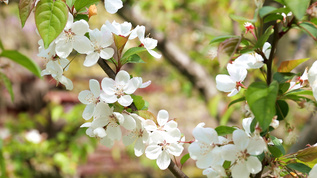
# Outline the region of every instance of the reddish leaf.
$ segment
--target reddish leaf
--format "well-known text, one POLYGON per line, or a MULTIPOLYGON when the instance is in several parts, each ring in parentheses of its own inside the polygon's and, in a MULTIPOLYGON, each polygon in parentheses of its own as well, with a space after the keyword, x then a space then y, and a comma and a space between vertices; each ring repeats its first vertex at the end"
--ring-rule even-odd
POLYGON ((237 48, 237 47, 240 43, 241 42, 240 37, 234 37, 226 40, 219 44, 217 53, 218 55, 218 60, 221 67, 224 67, 228 63, 235 52, 237 48))
POLYGON ((304 59, 300 59, 285 61, 283 61, 278 69, 278 72, 289 72, 299 65, 300 64, 308 60, 310 58, 302 58, 304 59))
POLYGON ((317 146, 312 146, 301 150, 297 152, 296 158, 300 160, 301 161, 306 162, 310 162, 316 159, 317 159, 317 146))
POLYGON ((22 26, 22 28, 24 27, 25 23, 29 16, 31 12, 34 7, 35 3, 35 0, 20 0, 19 5, 19 13, 22 26))

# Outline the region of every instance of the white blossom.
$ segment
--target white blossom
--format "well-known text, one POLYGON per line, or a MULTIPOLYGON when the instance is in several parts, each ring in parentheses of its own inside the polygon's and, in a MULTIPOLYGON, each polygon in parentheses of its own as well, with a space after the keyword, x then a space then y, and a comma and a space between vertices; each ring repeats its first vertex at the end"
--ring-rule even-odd
POLYGON ((216 166, 213 166, 204 170, 203 172, 204 173, 202 174, 207 176, 207 178, 222 178, 227 177, 226 172, 225 174, 225 170, 222 166, 218 165, 214 165, 216 166))
POLYGON ((83 54, 87 54, 89 51, 93 51, 93 47, 89 39, 85 36, 84 36, 87 31, 88 33, 89 27, 88 23, 84 20, 80 20, 73 23, 73 17, 69 12, 68 16, 68 20, 66 25, 64 29, 57 39, 56 40, 56 54, 61 57, 64 58, 68 57, 69 55, 72 51, 74 49, 79 53, 83 54))
POLYGON ((105 0, 104 2, 106 10, 111 14, 113 14, 117 12, 118 10, 119 9, 123 7, 123 4, 121 0, 105 0))
POLYGON ((161 170, 165 170, 169 165, 171 160, 170 155, 170 154, 176 156, 180 156, 184 148, 183 148, 182 144, 178 143, 180 139, 178 140, 173 139, 180 133, 171 133, 164 132, 164 134, 163 134, 159 132, 153 132, 150 136, 150 137, 152 141, 146 149, 145 152, 146 157, 147 157, 152 160, 156 159, 156 162, 158 166, 161 170))
POLYGON ((315 164, 309 173, 309 178, 313 178, 317 177, 317 164, 315 164))
POLYGON ((125 22, 121 24, 116 22, 117 21, 113 21, 111 24, 109 21, 106 21, 105 25, 111 32, 112 33, 116 35, 125 37, 129 36, 131 32, 132 24, 128 22, 125 22))
POLYGON ((87 52, 87 55, 84 62, 84 66, 89 67, 95 65, 100 57, 103 59, 109 59, 113 56, 114 52, 114 50, 110 47, 109 47, 113 42, 113 38, 111 32, 103 25, 100 32, 98 29, 90 30, 89 33, 90 39, 94 48, 90 51, 87 52))
POLYGON ((135 119, 136 123, 136 125, 135 129, 131 130, 131 132, 123 137, 123 142, 126 146, 131 144, 134 143, 134 152, 137 157, 141 156, 144 153, 147 142, 148 144, 149 138, 149 134, 145 128, 144 129, 144 124, 145 120, 141 117, 135 114, 131 114, 131 116, 135 119))
POLYGON ((238 129, 233 132, 233 140, 234 144, 229 144, 222 147, 222 157, 226 160, 231 161, 231 165, 230 169, 232 173, 232 178, 248 178, 250 174, 255 174, 261 171, 262 167, 261 163, 257 157, 254 156, 259 155, 266 149, 266 144, 262 137, 258 136, 249 137, 243 130, 238 129))
POLYGON ((159 54, 153 50, 157 45, 158 41, 154 39, 147 37, 145 39, 145 27, 143 26, 137 26, 131 33, 129 39, 133 39, 137 36, 139 39, 141 43, 141 46, 144 46, 149 53, 154 57, 157 58, 159 58, 163 55, 159 54))
POLYGON ((101 83, 102 89, 105 92, 100 95, 101 99, 107 103, 113 103, 117 101, 123 106, 130 106, 133 101, 132 97, 129 95, 135 92, 137 88, 139 88, 140 84, 139 83, 139 79, 135 78, 130 79, 130 77, 129 73, 123 70, 122 70, 117 73, 115 80, 114 80, 110 78, 104 78, 101 83))
POLYGON ((197 125, 193 131, 193 135, 195 139, 195 142, 191 143, 189 147, 188 146, 188 151, 192 159, 197 160, 196 165, 197 167, 201 169, 205 169, 213 165, 221 166, 222 165, 224 161, 221 156, 221 147, 218 147, 218 144, 222 143, 220 142, 226 138, 223 137, 219 138, 217 133, 214 129, 210 128, 204 128, 205 123, 201 123, 197 125))
MULTIPOLYGON (((48 62, 46 66, 46 69, 42 70, 41 74, 42 76, 47 75, 51 75, 56 81, 61 83, 65 86, 67 90, 72 90, 73 88, 73 84, 71 80, 67 78, 63 75, 63 67, 60 63, 59 65, 59 60, 55 61, 52 61, 52 60, 48 62)), ((67 60, 66 58, 65 60, 67 60)))
POLYGON ((86 104, 86 106, 83 112, 82 116, 85 120, 89 120, 93 115, 97 104, 100 100, 100 86, 98 81, 94 79, 90 79, 89 82, 89 86, 90 90, 85 90, 80 92, 78 98, 81 103, 86 104))
POLYGON ((290 86, 288 90, 288 91, 295 90, 302 88, 305 84, 306 81, 308 81, 308 75, 307 68, 306 68, 302 75, 299 77, 297 77, 295 82, 290 82, 290 86))
POLYGON ((315 61, 311 67, 308 72, 308 80, 312 89, 313 93, 314 96, 317 101, 317 61, 315 61))
POLYGON ((247 74, 247 70, 246 69, 232 64, 228 64, 227 67, 227 68, 229 75, 224 74, 220 74, 216 76, 216 88, 221 91, 227 92, 231 92, 227 95, 229 96, 233 96, 237 94, 240 90, 241 88, 241 84, 244 80, 247 74))

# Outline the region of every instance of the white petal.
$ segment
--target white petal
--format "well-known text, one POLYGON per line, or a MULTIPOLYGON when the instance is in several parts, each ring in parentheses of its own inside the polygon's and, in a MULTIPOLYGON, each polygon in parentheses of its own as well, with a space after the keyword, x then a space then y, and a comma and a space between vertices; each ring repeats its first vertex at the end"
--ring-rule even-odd
POLYGON ((131 133, 127 135, 122 137, 122 140, 125 146, 127 146, 133 143, 135 140, 133 136, 135 135, 131 133))
POLYGON ((145 144, 144 144, 142 139, 137 139, 134 147, 134 151, 136 156, 138 157, 140 156, 144 153, 145 149, 145 144))
POLYGON ((151 50, 155 48, 157 45, 158 41, 154 39, 150 38, 146 38, 142 41, 144 45, 144 46, 147 50, 151 50))
POLYGON ((105 3, 105 7, 108 13, 109 12, 111 14, 113 14, 117 12, 118 10, 119 9, 123 7, 123 4, 121 0, 105 0, 104 3, 105 3))
POLYGON ((136 128, 136 123, 134 119, 130 115, 126 114, 123 113, 124 118, 124 122, 123 122, 122 126, 128 130, 132 130, 136 128))
POLYGON ((126 107, 131 105, 133 101, 132 97, 129 95, 123 95, 125 96, 121 96, 118 100, 119 104, 126 107))
POLYGON ((95 129, 94 130, 93 132, 95 133, 93 134, 101 138, 105 137, 107 135, 104 128, 99 127, 95 129))
POLYGON ((115 81, 113 79, 109 78, 104 78, 101 83, 102 90, 108 95, 114 95, 115 93, 115 81))
POLYGON ((218 143, 218 135, 216 131, 212 128, 203 128, 200 124, 196 126, 193 131, 193 136, 194 136, 196 140, 209 144, 214 143, 218 143))
POLYGON ((103 145, 104 145, 109 148, 111 148, 113 145, 114 143, 115 142, 107 137, 102 137, 104 138, 100 139, 100 143, 103 145))
POLYGON ((171 158, 170 160, 169 154, 165 151, 163 151, 158 157, 156 162, 158 166, 161 170, 163 170, 167 169, 170 164, 171 158))
POLYGON ((176 156, 180 156, 180 155, 183 151, 184 150, 183 146, 177 143, 171 143, 168 147, 168 152, 173 155, 176 156))
POLYGON ((72 90, 73 89, 73 85, 72 81, 64 76, 61 76, 60 81, 59 79, 60 83, 62 83, 66 88, 66 90, 72 90))
POLYGON ((238 129, 233 132, 233 139, 234 143, 239 149, 240 150, 245 150, 249 144, 249 140, 250 140, 248 136, 243 130, 238 129))
POLYGON ((99 53, 95 52, 93 52, 89 53, 86 57, 84 62, 83 65, 87 67, 90 67, 96 64, 99 58, 99 53))
POLYGON ((162 56, 162 55, 153 50, 149 49, 146 50, 154 57, 157 58, 161 58, 162 56))
POLYGON ((93 104, 88 104, 85 108, 83 112, 82 117, 86 120, 87 120, 91 119, 95 110, 95 105, 93 104))
POLYGON ((123 89, 126 94, 131 94, 135 92, 137 88, 138 89, 140 85, 139 79, 138 81, 138 78, 132 78, 132 80, 131 78, 123 89))
POLYGON ((85 36, 79 36, 77 35, 73 37, 74 43, 73 41, 73 46, 76 51, 81 54, 86 54, 92 51, 93 51, 93 47, 89 39, 85 36))
POLYGON ((162 147, 155 144, 153 145, 149 145, 146 149, 145 151, 146 157, 152 160, 157 159, 158 157, 162 152, 162 147))
POLYGON ((117 101, 118 100, 116 95, 108 95, 105 93, 101 93, 100 95, 100 99, 105 102, 108 103, 113 103, 117 101))
POLYGON ((236 155, 237 157, 238 150, 236 146, 231 144, 227 144, 229 145, 222 146, 222 156, 224 160, 232 161, 232 162, 236 160, 236 155))
POLYGON ((231 170, 232 172, 232 177, 235 178, 249 178, 250 172, 248 172, 248 170, 245 164, 237 164, 233 166, 231 170))
POLYGON ((111 48, 105 48, 101 50, 100 53, 100 57, 104 59, 109 59, 113 56, 114 52, 115 51, 111 48))
POLYGON ((253 173, 251 174, 256 174, 262 170, 262 165, 258 158, 252 156, 248 157, 248 158, 246 162, 246 166, 248 170, 248 172, 253 173))
POLYGON ((168 120, 169 119, 169 115, 167 111, 165 110, 160 110, 158 113, 157 117, 157 121, 160 126, 166 125, 165 124, 168 120))
POLYGON ((100 86, 98 81, 94 79, 90 79, 89 81, 89 85, 90 89, 93 94, 95 98, 99 97, 100 93, 100 86))
POLYGON ((119 126, 115 127, 110 126, 110 128, 108 125, 106 132, 109 138, 113 140, 120 140, 122 135, 121 131, 119 126))
POLYGON ((309 173, 309 178, 313 178, 317 177, 317 165, 316 163, 309 173))
POLYGON ((85 127, 90 127, 91 126, 91 122, 87 122, 83 124, 80 126, 80 128, 85 127))
POLYGON ((73 43, 70 39, 69 41, 64 40, 60 40, 60 41, 56 43, 56 49, 55 47, 56 53, 56 54, 62 58, 67 58, 72 51, 73 49, 73 43))
POLYGON ((231 92, 236 86, 236 82, 232 80, 230 76, 222 74, 220 74, 216 76, 216 88, 221 91, 227 92, 231 92))
POLYGON ((127 85, 130 79, 130 77, 129 73, 123 70, 120 70, 117 74, 115 78, 116 85, 120 85, 119 84, 124 86, 127 85))
POLYGON ((205 169, 212 165, 213 161, 212 163, 213 156, 212 158, 212 154, 210 151, 208 154, 204 154, 204 156, 197 160, 196 165, 197 167, 201 169, 205 169))
POLYGON ((177 122, 176 122, 172 120, 168 122, 164 125, 164 130, 168 130, 166 131, 177 128, 177 122))
POLYGON ((72 32, 73 32, 77 35, 84 36, 82 35, 86 35, 84 34, 87 33, 89 29, 89 25, 88 25, 87 21, 83 20, 79 20, 79 21, 74 22, 72 26, 72 32))
POLYGON ((93 98, 94 96, 92 92, 88 90, 83 90, 85 91, 81 91, 78 96, 79 101, 82 103, 87 105, 88 104, 92 103, 92 100, 95 98, 93 98))
POLYGON ((250 153, 252 155, 260 155, 266 148, 266 144, 262 137, 258 136, 255 136, 251 138, 249 144, 247 148, 249 154, 250 153))

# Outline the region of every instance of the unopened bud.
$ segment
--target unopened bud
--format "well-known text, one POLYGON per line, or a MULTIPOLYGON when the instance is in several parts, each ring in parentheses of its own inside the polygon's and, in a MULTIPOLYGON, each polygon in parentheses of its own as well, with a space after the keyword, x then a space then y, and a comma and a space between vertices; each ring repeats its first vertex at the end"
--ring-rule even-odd
POLYGON ((97 15, 97 8, 95 4, 94 4, 90 6, 88 10, 88 14, 89 18, 92 16, 97 15))
POLYGON ((306 13, 313 17, 317 18, 317 2, 314 3, 308 8, 306 12, 308 12, 306 13))
POLYGON ((247 23, 244 23, 244 26, 246 30, 246 33, 250 32, 248 31, 253 32, 254 26, 254 25, 249 22, 245 22, 247 23))

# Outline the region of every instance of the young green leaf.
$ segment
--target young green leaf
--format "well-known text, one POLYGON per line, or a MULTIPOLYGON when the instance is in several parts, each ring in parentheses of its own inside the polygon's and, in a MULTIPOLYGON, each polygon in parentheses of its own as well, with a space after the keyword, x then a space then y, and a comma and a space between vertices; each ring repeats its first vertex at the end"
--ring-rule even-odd
POLYGON ((311 36, 316 42, 317 38, 317 29, 316 25, 310 22, 303 22, 299 24, 299 27, 305 31, 303 32, 305 32, 311 36))
POLYGON ((277 81, 279 83, 284 83, 289 80, 291 80, 295 75, 296 77, 296 74, 287 72, 288 73, 286 73, 277 72, 273 74, 273 79, 277 81))
POLYGON ((212 39, 209 44, 211 44, 225 41, 226 39, 233 38, 239 38, 239 36, 231 35, 227 35, 225 36, 219 36, 212 39))
POLYGON ((255 48, 262 48, 265 42, 267 42, 267 41, 271 34, 273 34, 274 31, 273 26, 269 26, 271 27, 268 27, 263 35, 261 35, 261 36, 258 40, 255 45, 255 48))
POLYGON ((244 17, 232 14, 230 14, 229 17, 233 20, 239 22, 247 22, 254 23, 258 20, 256 18, 254 19, 248 19, 244 17))
POLYGON ((289 111, 289 107, 286 101, 282 100, 277 100, 276 105, 276 111, 277 119, 280 120, 284 120, 286 117, 289 111))
POLYGON ((278 72, 291 72, 291 70, 292 70, 300 64, 310 59, 308 58, 304 58, 302 59, 298 59, 294 60, 284 61, 282 62, 278 69, 278 72))
POLYGON ((280 150, 283 155, 285 155, 285 153, 286 153, 284 148, 280 140, 277 138, 271 135, 270 137, 274 145, 280 150))
POLYGON ((127 63, 126 60, 128 60, 129 57, 135 54, 139 54, 138 53, 146 51, 146 48, 142 47, 135 47, 128 49, 123 55, 121 59, 122 64, 123 63, 127 63))
POLYGON ((309 7, 310 1, 311 0, 283 0, 286 6, 292 11, 294 15, 298 20, 302 20, 304 16, 306 13, 307 8, 309 7))
POLYGON ((130 56, 129 56, 127 60, 122 63, 122 65, 128 63, 145 63, 141 58, 139 55, 135 54, 134 54, 130 56))
POLYGON ((14 95, 11 82, 7 77, 6 75, 1 72, 0 73, 0 80, 2 80, 4 84, 4 85, 8 91, 11 97, 11 100, 13 103, 14 99, 14 95))
POLYGON ((219 136, 223 136, 225 135, 232 134, 234 130, 237 130, 233 127, 225 126, 219 126, 215 128, 215 129, 219 136))
POLYGON ((276 158, 278 158, 284 155, 282 153, 275 145, 268 145, 268 149, 272 155, 276 158))
POLYGON ((302 163, 292 163, 285 165, 289 168, 299 171, 303 173, 307 173, 307 175, 310 171, 312 169, 308 166, 302 163))
POLYGON ((35 3, 35 0, 20 0, 19 3, 19 14, 22 26, 22 28, 24 27, 25 23, 29 16, 31 12, 34 7, 35 3))
POLYGON ((130 96, 133 98, 133 102, 136 107, 138 110, 142 110, 143 106, 144 108, 145 102, 141 96, 133 95, 130 96))
POLYGON ((247 90, 245 96, 246 94, 246 99, 250 107, 250 108, 256 119, 259 123, 262 129, 265 130, 268 128, 272 120, 276 113, 275 106, 275 104, 278 92, 278 82, 274 81, 269 85, 271 86, 267 86, 266 83, 260 82, 255 82, 250 85, 247 90))
POLYGON ((43 40, 45 49, 46 48, 48 48, 49 44, 58 37, 58 36, 63 30, 67 22, 68 12, 68 10, 65 3, 61 0, 40 0, 36 7, 35 14, 35 19, 36 25, 40 35, 43 40))
POLYGON ((277 9, 277 8, 270 6, 264 6, 259 10, 259 14, 261 18, 262 18, 267 15, 271 13, 272 12, 277 9))
POLYGON ((123 49, 125 46, 127 42, 129 37, 120 36, 113 34, 114 42, 116 47, 119 54, 120 56, 122 53, 123 49))
POLYGON ((8 58, 17 63, 28 69, 30 71, 35 75, 40 78, 41 78, 41 74, 39 66, 32 60, 22 54, 17 51, 13 50, 4 50, 0 55, 0 57, 4 57, 8 58))
POLYGON ((76 0, 74 4, 74 6, 77 12, 79 12, 83 10, 85 9, 83 8, 89 8, 90 5, 96 4, 101 0, 76 0))
POLYGON ((240 97, 242 98, 239 98, 235 100, 230 102, 228 106, 228 108, 232 105, 236 103, 241 102, 246 100, 245 97, 240 97))
POLYGON ((187 154, 186 154, 181 158, 180 162, 183 166, 185 163, 190 157, 189 153, 187 154))

